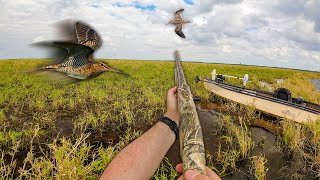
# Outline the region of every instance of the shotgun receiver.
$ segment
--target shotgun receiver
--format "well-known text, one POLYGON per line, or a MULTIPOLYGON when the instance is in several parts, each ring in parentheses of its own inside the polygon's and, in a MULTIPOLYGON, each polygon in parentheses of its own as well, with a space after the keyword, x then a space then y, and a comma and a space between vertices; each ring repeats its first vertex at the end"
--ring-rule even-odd
POLYGON ((180 114, 181 121, 180 122, 180 133, 179 137, 180 145, 180 154, 182 159, 184 171, 189 170, 197 170, 200 174, 205 174, 206 165, 205 158, 205 151, 203 139, 202 129, 199 120, 195 105, 193 100, 193 96, 191 93, 190 88, 187 84, 181 64, 180 59, 179 52, 176 50, 174 54, 176 63, 175 72, 175 82, 178 89, 177 91, 178 103, 178 107, 180 114))

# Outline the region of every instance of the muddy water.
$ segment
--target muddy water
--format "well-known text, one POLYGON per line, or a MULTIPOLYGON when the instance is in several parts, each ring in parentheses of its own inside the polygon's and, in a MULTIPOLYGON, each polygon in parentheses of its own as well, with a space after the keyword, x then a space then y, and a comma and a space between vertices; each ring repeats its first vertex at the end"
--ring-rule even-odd
POLYGON ((319 90, 320 92, 320 79, 311 79, 311 81, 315 86, 318 92, 319 90))
POLYGON ((280 134, 282 131, 281 125, 270 122, 266 120, 260 119, 255 119, 254 123, 250 126, 255 127, 261 128, 275 135, 280 135, 280 134))
POLYGON ((227 108, 222 104, 217 102, 212 103, 211 101, 210 103, 206 103, 198 104, 197 107, 198 111, 199 109, 202 110, 207 110, 211 111, 210 110, 222 111, 227 108))

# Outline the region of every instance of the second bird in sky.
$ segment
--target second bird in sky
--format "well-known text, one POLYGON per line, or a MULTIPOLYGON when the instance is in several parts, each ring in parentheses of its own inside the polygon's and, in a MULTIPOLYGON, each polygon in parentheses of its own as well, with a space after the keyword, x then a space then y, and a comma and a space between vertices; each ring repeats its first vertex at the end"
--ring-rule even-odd
POLYGON ((182 33, 182 28, 184 24, 189 23, 190 23, 190 21, 186 21, 183 19, 182 18, 181 14, 184 10, 185 9, 181 9, 179 10, 174 13, 175 19, 170 21, 167 25, 170 24, 172 24, 176 26, 175 30, 176 34, 182 38, 185 38, 185 36, 183 32, 182 33))

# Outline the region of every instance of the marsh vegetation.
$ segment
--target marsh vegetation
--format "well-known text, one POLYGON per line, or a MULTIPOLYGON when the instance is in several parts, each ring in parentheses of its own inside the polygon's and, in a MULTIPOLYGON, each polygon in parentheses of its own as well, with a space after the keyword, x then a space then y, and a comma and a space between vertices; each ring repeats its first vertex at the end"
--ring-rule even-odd
MULTIPOLYGON (((152 61, 106 60, 109 65, 127 73, 129 77, 111 73, 105 73, 93 79, 74 83, 58 80, 53 77, 51 73, 33 72, 36 67, 46 64, 46 60, 4 60, 0 61, 0 144, 1 148, 0 165, 0 179, 97 179, 104 169, 116 154, 129 143, 151 127, 165 111, 165 97, 168 89, 174 85, 174 62, 152 61)), ((224 178, 228 178, 237 174, 254 179, 264 179, 272 169, 269 165, 273 161, 261 151, 256 155, 256 150, 264 146, 262 140, 257 141, 253 140, 251 126, 256 118, 261 118, 261 114, 257 113, 253 107, 238 105, 215 97, 215 102, 219 102, 223 109, 217 113, 207 121, 215 120, 215 131, 208 135, 207 142, 213 141, 218 145, 210 150, 207 154, 208 166, 215 170, 224 178)), ((309 79, 320 79, 320 73, 316 73, 283 69, 230 65, 194 63, 183 62, 183 67, 188 82, 194 95, 202 97, 200 104, 206 106, 212 102, 212 95, 205 89, 201 83, 197 84, 194 80, 196 76, 209 77, 213 69, 217 69, 220 73, 241 76, 248 73, 252 82, 247 85, 251 88, 259 88, 259 81, 269 82, 275 90, 278 86, 290 89, 295 97, 301 96, 306 100, 316 103, 320 103, 320 93, 316 91, 316 87, 311 83, 309 79), (281 78, 285 81, 281 85, 277 84, 276 80, 281 78)), ((320 129, 319 122, 306 125, 300 125, 286 121, 282 121, 283 133, 277 136, 277 147, 286 155, 283 159, 288 162, 281 170, 284 179, 288 177, 295 178, 306 178, 319 176, 320 170, 320 129), (290 164, 302 163, 295 170, 290 164)), ((158 179, 173 179, 178 176, 174 169, 175 165, 170 158, 165 158, 153 178, 158 179)), ((239 86, 242 83, 235 80, 229 82, 239 86)))

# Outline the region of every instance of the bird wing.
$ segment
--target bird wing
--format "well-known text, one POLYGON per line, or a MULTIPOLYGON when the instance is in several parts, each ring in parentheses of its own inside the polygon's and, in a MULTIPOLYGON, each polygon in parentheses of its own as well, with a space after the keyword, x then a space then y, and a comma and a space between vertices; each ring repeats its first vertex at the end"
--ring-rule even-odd
POLYGON ((179 10, 174 13, 175 17, 177 20, 181 20, 182 19, 181 14, 184 10, 185 9, 181 9, 179 10))
POLYGON ((90 27, 90 26, 85 24, 81 22, 76 22, 75 27, 76 34, 78 41, 78 43, 89 47, 93 49, 94 50, 98 49, 102 44, 101 38, 99 36, 95 30, 90 27))
POLYGON ((183 32, 182 31, 182 24, 178 25, 177 25, 175 30, 176 34, 183 38, 185 38, 185 36, 183 32))
POLYGON ((81 67, 91 62, 88 59, 88 58, 94 51, 93 49, 84 45, 80 44, 65 42, 54 42, 54 44, 67 50, 68 51, 67 55, 61 65, 67 67, 81 67))

